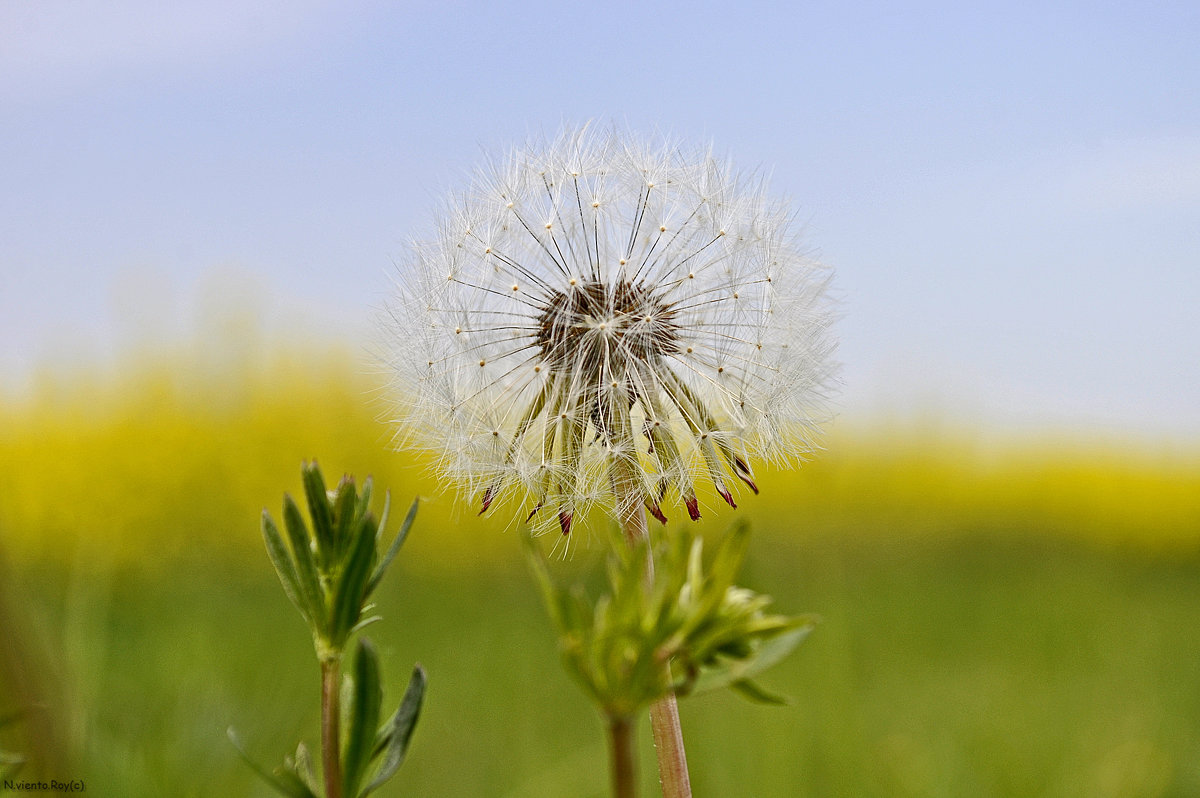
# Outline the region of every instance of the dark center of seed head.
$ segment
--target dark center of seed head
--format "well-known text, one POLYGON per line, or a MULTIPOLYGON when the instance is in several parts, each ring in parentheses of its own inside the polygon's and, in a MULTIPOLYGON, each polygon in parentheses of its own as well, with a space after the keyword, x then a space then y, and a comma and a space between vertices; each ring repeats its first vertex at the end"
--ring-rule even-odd
POLYGON ((547 299, 538 320, 536 343, 540 347, 542 360, 558 373, 577 373, 585 379, 598 378, 604 365, 624 371, 623 365, 635 359, 654 364, 660 357, 678 352, 679 330, 674 320, 675 312, 643 284, 624 281, 613 284, 597 281, 589 281, 575 285, 565 292, 555 291, 547 299))

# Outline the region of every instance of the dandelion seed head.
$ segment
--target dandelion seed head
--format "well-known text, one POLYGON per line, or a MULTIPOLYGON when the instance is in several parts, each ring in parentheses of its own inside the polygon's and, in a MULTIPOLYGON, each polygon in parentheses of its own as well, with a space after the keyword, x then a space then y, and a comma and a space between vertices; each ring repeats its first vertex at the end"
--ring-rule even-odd
POLYGON ((524 147, 480 170, 466 191, 447 201, 433 234, 416 242, 399 266, 396 291, 382 324, 399 440, 435 453, 440 474, 470 494, 523 503, 537 529, 568 529, 594 505, 614 503, 611 481, 614 462, 624 462, 641 482, 620 501, 645 503, 658 518, 662 502, 682 504, 693 519, 699 516, 707 484, 732 505, 728 477, 737 477, 756 492, 751 462, 797 462, 815 447, 833 379, 829 270, 802 254, 790 230, 787 204, 769 199, 762 182, 710 154, 626 134, 585 128, 567 131, 551 142, 524 147))

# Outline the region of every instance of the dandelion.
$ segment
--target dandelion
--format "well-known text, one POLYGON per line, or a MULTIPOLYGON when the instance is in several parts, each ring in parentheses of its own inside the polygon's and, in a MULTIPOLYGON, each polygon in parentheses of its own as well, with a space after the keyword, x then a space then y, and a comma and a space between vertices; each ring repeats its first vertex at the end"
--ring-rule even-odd
POLYGON ((567 131, 551 142, 522 149, 478 172, 467 191, 447 202, 434 235, 416 242, 400 269, 397 293, 384 323, 401 439, 436 453, 440 473, 479 499, 481 513, 498 500, 522 502, 534 524, 570 531, 573 519, 600 502, 622 517, 642 507, 664 524, 672 503, 698 520, 707 485, 734 507, 733 478, 757 493, 753 466, 764 461, 793 462, 813 450, 832 374, 828 270, 804 255, 793 236, 787 204, 767 198, 763 180, 739 172, 710 153, 587 128, 567 131))
MULTIPOLYGON (((550 143, 520 149, 478 173, 466 191, 446 203, 435 235, 416 242, 401 271, 385 327, 401 439, 436 453, 441 474, 478 497, 482 513, 498 501, 523 503, 537 529, 555 526, 568 536, 574 520, 595 504, 606 503, 635 548, 647 539, 646 511, 666 524, 665 506, 682 505, 691 519, 699 519, 706 484, 733 507, 735 478, 757 493, 753 464, 799 459, 812 450, 832 373, 828 271, 802 254, 790 231, 787 205, 767 198, 763 181, 739 172, 710 153, 586 128, 566 131, 550 143)), ((649 708, 664 797, 691 796, 675 695, 670 692, 649 708)), ((632 795, 630 738, 617 723, 609 730, 616 793, 632 795)), ((672 684, 671 653, 653 649, 642 653, 661 666, 661 683, 672 684)), ((646 590, 655 588, 652 558, 644 563, 646 590)))

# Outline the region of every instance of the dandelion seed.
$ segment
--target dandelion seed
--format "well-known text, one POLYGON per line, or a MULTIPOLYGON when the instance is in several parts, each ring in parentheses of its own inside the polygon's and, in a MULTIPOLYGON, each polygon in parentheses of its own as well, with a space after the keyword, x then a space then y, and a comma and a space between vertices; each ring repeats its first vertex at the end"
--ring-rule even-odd
POLYGON ((598 501, 644 506, 664 523, 663 503, 672 495, 694 520, 701 516, 696 486, 708 483, 731 506, 736 502, 725 481, 732 474, 757 493, 751 461, 795 462, 814 448, 833 373, 829 271, 801 254, 789 230, 789 209, 765 196, 764 185, 708 154, 646 144, 623 133, 582 130, 566 132, 550 144, 529 147, 479 173, 466 193, 448 203, 436 235, 416 243, 400 269, 397 294, 384 324, 400 440, 437 453, 440 473, 479 497, 485 511, 497 498, 528 503, 534 523, 570 532, 572 522, 598 501), (615 497, 610 479, 618 462, 639 484, 615 497))

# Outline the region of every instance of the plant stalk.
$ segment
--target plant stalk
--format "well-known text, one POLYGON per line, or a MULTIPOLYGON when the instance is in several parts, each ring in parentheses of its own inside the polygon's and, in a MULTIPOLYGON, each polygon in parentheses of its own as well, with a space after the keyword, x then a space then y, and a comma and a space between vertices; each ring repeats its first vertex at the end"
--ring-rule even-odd
POLYGON ((691 798, 692 793, 676 698, 673 693, 650 706, 651 723, 659 769, 660 781, 664 798, 691 798))
MULTIPOLYGON (((663 798, 691 798, 692 792, 676 698, 672 693, 651 705, 650 716, 663 798)), ((636 466, 619 457, 612 465, 612 481, 615 505, 621 517, 622 530, 628 543, 634 545, 649 538, 646 515, 641 496, 638 477, 633 470, 636 466)), ((650 587, 654 581, 653 558, 647 556, 645 581, 650 587)), ((669 670, 671 664, 667 663, 663 666, 669 670)))
POLYGON ((630 718, 623 716, 609 716, 609 737, 613 798, 635 798, 637 791, 632 722, 630 718))
POLYGON ((322 769, 325 785, 325 798, 342 798, 340 759, 339 724, 340 712, 339 657, 321 659, 322 690, 321 695, 321 717, 322 769))

